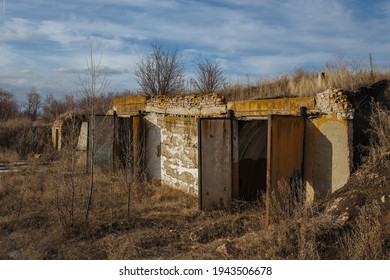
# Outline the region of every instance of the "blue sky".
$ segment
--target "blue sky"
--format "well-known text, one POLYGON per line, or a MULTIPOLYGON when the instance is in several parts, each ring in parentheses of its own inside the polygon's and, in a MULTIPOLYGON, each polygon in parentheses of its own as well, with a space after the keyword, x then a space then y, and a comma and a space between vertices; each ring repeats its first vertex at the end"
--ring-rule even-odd
POLYGON ((329 61, 340 55, 367 65, 368 53, 372 54, 376 66, 390 68, 390 1, 293 0, 289 1, 271 0, 215 0, 207 1, 173 0, 162 1, 152 0, 69 0, 65 1, 47 0, 1 0, 0 39, 0 87, 12 91, 19 100, 23 100, 27 92, 34 86, 43 97, 50 93, 57 97, 80 91, 77 83, 79 75, 86 67, 86 60, 92 43, 95 55, 102 55, 102 66, 108 69, 109 91, 139 88, 132 75, 137 62, 150 50, 150 44, 158 42, 164 46, 177 49, 182 53, 188 78, 193 74, 196 61, 203 57, 215 58, 221 61, 230 82, 245 82, 291 73, 297 66, 307 70, 320 70, 329 61))

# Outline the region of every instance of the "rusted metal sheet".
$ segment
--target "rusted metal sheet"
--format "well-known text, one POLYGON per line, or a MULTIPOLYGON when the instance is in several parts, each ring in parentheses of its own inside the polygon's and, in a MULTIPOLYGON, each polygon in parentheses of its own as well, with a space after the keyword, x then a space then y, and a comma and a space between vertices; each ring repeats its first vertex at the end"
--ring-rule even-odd
POLYGON ((279 181, 285 180, 288 183, 292 182, 293 178, 302 176, 304 140, 305 125, 305 121, 302 117, 296 116, 290 116, 270 115, 268 121, 268 136, 267 159, 267 177, 266 200, 267 218, 268 216, 269 202, 270 192, 276 188, 279 181))
POLYGON ((137 116, 133 116, 132 119, 132 130, 133 142, 132 140, 133 148, 133 156, 134 174, 138 179, 144 170, 144 120, 142 116, 140 115, 137 116))
POLYGON ((132 117, 125 118, 115 117, 115 128, 114 151, 114 163, 115 169, 121 168, 126 170, 132 173, 133 171, 133 145, 132 128, 132 124, 133 120, 132 117))
POLYGON ((111 169, 113 166, 113 153, 114 131, 114 116, 94 116, 90 118, 88 128, 89 141, 88 142, 88 163, 92 160, 94 165, 111 169))
POLYGON ((199 166, 200 182, 200 209, 205 210, 222 209, 230 206, 232 191, 232 126, 231 119, 211 118, 199 119, 199 137, 200 141, 199 146, 199 156, 200 162, 199 166))

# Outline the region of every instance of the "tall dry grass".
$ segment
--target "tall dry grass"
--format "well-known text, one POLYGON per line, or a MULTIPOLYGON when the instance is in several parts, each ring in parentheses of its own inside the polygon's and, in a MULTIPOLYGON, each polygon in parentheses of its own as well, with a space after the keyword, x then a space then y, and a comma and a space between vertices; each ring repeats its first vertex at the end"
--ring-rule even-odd
POLYGON ((191 259, 318 259, 326 258, 339 259, 383 259, 378 208, 368 205, 360 210, 354 222, 347 225, 337 224, 336 219, 321 212, 299 200, 291 200, 291 194, 286 185, 283 195, 271 196, 270 227, 266 228, 264 224, 264 212, 260 204, 235 201, 230 212, 223 211, 203 212, 197 210, 197 197, 184 192, 155 184, 140 184, 132 187, 131 218, 127 214, 126 189, 120 174, 100 174, 96 181, 96 190, 89 219, 85 220, 88 184, 85 179, 86 174, 74 174, 75 178, 60 167, 56 169, 52 166, 40 170, 36 169, 14 174, 1 175, 0 186, 0 232, 1 240, 0 259, 191 259), (333 242, 338 242, 339 246, 332 248, 333 242), (77 183, 72 191, 72 181, 77 183))
POLYGON ((369 147, 365 147, 369 150, 369 155, 366 159, 366 166, 371 167, 368 169, 378 169, 389 168, 390 166, 390 109, 385 107, 379 103, 375 103, 373 102, 371 106, 372 110, 369 121, 371 128, 369 132, 371 134, 369 147))
MULTIPOLYGON (((0 123, 0 148, 4 151, 11 151, 18 154, 19 159, 27 159, 28 156, 32 154, 41 154, 51 146, 51 125, 45 124, 38 121, 33 121, 29 118, 14 118, 0 123)), ((12 159, 16 158, 13 154, 12 159)))
POLYGON ((220 92, 229 101, 233 100, 258 99, 284 97, 303 97, 312 96, 329 88, 341 88, 347 91, 354 91, 362 87, 368 87, 381 80, 390 79, 390 71, 386 70, 374 69, 373 71, 364 68, 360 62, 349 62, 342 59, 336 59, 335 61, 327 64, 322 72, 315 72, 305 71, 299 68, 294 70, 291 75, 284 75, 271 79, 261 79, 256 82, 250 82, 243 84, 238 83, 225 86, 220 92))
POLYGON ((340 252, 340 256, 342 259, 357 260, 369 260, 384 259, 388 255, 384 251, 384 240, 382 239, 381 224, 381 207, 378 202, 374 201, 365 205, 358 210, 358 215, 352 226, 345 231, 339 236, 340 252))
POLYGON ((383 244, 380 228, 380 208, 378 204, 369 204, 361 208, 349 223, 343 224, 337 222, 337 217, 333 217, 306 202, 285 183, 280 183, 278 191, 271 193, 270 226, 266 227, 264 223, 265 212, 261 202, 250 203, 241 201, 234 201, 230 211, 201 212, 197 208, 197 197, 179 190, 157 184, 140 183, 131 187, 131 216, 128 217, 125 179, 121 173, 99 173, 96 179, 96 189, 89 219, 85 220, 88 185, 85 172, 73 173, 59 162, 55 165, 29 169, 19 173, 1 174, 0 187, 0 234, 1 238, 0 259, 204 259, 379 259, 384 258, 383 244))
POLYGON ((292 186, 284 181, 278 183, 277 187, 271 191, 269 205, 269 227, 264 229, 264 237, 261 238, 261 242, 267 245, 266 249, 263 253, 265 258, 270 259, 319 259, 320 257, 317 247, 316 240, 316 236, 319 230, 317 219, 314 219, 315 215, 313 206, 308 204, 305 198, 306 197, 303 182, 294 182, 292 186))

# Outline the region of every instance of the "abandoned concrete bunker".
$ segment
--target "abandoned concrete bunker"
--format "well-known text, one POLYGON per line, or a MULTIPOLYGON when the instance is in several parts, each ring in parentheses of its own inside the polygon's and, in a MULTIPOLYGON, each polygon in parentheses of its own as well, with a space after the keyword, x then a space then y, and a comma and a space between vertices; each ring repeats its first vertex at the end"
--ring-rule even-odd
POLYGON ((139 96, 114 98, 111 114, 98 116, 89 121, 88 129, 83 125, 81 133, 95 133, 94 143, 87 143, 86 137, 80 136, 81 146, 88 146, 88 159, 94 153, 96 165, 104 166, 111 169, 126 168, 135 176, 143 176, 167 185, 183 189, 198 195, 200 209, 205 210, 229 207, 233 198, 253 200, 261 193, 269 194, 283 180, 290 183, 298 178, 303 186, 307 202, 313 202, 342 187, 347 181, 352 169, 353 108, 341 90, 330 89, 312 97, 269 99, 225 102, 223 97, 216 94, 177 96, 172 97, 162 96, 150 98, 139 96))

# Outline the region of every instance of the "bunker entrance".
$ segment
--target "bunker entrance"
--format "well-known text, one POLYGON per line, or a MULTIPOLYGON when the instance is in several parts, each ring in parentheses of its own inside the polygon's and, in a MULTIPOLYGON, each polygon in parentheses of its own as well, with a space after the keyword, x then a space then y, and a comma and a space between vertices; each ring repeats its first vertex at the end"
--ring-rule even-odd
POLYGON ((199 123, 199 183, 200 187, 199 196, 199 203, 200 209, 205 210, 219 209, 229 207, 230 203, 232 197, 249 201, 253 201, 257 199, 261 193, 265 193, 267 184, 267 166, 268 162, 267 158, 268 140, 268 117, 264 119, 258 120, 236 120, 229 118, 200 118, 199 123))
POLYGON ((220 209, 229 207, 232 198, 248 200, 257 200, 260 194, 265 193, 267 205, 271 191, 277 191, 279 181, 284 181, 291 184, 295 180, 302 177, 303 165, 305 122, 301 116, 269 115, 264 119, 250 120, 235 120, 231 118, 199 118, 199 205, 202 210, 220 209))
POLYGON ((266 189, 267 161, 267 149, 268 141, 267 137, 268 125, 267 120, 257 120, 243 121, 237 121, 238 129, 238 170, 238 174, 234 174, 239 177, 236 180, 236 185, 238 182, 238 191, 236 186, 234 194, 235 197, 243 200, 252 201, 257 199, 261 193, 265 193, 266 189))

